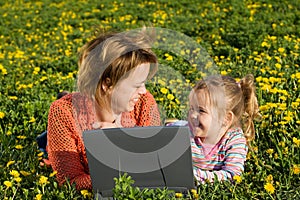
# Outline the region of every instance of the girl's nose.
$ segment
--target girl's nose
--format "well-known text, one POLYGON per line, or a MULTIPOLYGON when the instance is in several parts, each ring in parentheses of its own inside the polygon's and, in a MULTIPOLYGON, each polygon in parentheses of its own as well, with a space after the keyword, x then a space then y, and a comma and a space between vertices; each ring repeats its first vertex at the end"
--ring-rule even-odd
POLYGON ((191 113, 191 119, 193 120, 197 120, 198 116, 198 113, 194 111, 194 112, 191 113))

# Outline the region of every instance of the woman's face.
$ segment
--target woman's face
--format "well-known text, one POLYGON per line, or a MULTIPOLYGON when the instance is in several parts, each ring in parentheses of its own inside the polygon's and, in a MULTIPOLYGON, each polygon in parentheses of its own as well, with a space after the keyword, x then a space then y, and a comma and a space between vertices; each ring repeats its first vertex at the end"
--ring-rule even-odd
POLYGON ((125 78, 120 80, 112 90, 111 101, 111 107, 114 114, 119 114, 122 112, 128 112, 133 110, 136 103, 139 99, 141 95, 146 93, 145 83, 147 79, 149 73, 150 67, 150 63, 146 63, 139 65, 130 71, 128 77, 125 78))
POLYGON ((218 116, 212 111, 208 97, 209 99, 207 92, 203 89, 201 89, 197 91, 192 90, 189 96, 190 109, 189 111, 188 118, 189 126, 194 136, 200 138, 202 142, 210 144, 215 144, 219 138, 220 131, 221 127, 219 121, 216 116, 218 116))

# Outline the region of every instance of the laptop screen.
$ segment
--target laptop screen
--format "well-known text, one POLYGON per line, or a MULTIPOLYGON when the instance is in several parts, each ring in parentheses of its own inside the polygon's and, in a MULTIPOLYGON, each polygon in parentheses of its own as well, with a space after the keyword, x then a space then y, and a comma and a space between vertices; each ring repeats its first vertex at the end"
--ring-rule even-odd
POLYGON ((158 126, 154 127, 143 127, 125 128, 103 129, 91 130, 83 132, 83 136, 93 188, 96 193, 100 193, 103 197, 113 196, 112 190, 115 184, 113 178, 118 178, 120 174, 127 173, 135 181, 133 185, 141 188, 162 188, 166 187, 177 192, 182 192, 194 188, 194 183, 192 162, 190 142, 190 133, 188 127, 175 127, 158 126))

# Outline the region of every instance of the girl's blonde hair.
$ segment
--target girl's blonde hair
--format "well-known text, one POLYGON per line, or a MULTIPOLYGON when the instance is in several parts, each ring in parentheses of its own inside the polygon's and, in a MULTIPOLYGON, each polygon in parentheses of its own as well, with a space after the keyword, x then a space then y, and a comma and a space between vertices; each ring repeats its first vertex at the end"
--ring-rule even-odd
POLYGON ((126 77, 131 70, 140 65, 146 63, 150 63, 151 69, 149 76, 153 76, 157 69, 157 58, 151 49, 151 45, 153 41, 154 32, 149 32, 145 27, 138 31, 133 31, 118 33, 112 33, 100 34, 95 38, 82 47, 78 63, 79 67, 77 85, 80 92, 89 97, 96 100, 98 104, 104 106, 108 103, 107 98, 103 98, 106 94, 106 93, 102 86, 105 85, 109 88, 115 86, 120 79, 126 77), (106 82, 108 78, 110 82, 106 82))
POLYGON ((255 88, 254 78, 252 74, 249 74, 244 77, 237 83, 234 78, 227 76, 211 76, 205 79, 198 82, 193 88, 195 92, 201 89, 206 89, 209 95, 210 105, 218 110, 218 115, 223 115, 228 112, 232 111, 234 115, 234 120, 232 126, 240 126, 241 123, 246 138, 248 142, 254 139, 255 135, 255 131, 254 124, 253 120, 260 117, 258 103, 256 95, 255 88))

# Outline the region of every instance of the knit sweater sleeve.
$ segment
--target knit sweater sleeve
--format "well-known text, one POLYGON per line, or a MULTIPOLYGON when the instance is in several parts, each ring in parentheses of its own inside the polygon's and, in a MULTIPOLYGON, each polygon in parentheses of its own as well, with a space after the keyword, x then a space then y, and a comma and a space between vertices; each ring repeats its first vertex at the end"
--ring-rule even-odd
POLYGON ((65 102, 62 100, 56 101, 51 104, 48 117, 48 146, 47 148, 50 162, 53 170, 57 171, 57 179, 60 185, 64 183, 68 178, 71 184, 75 183, 77 190, 86 189, 92 189, 91 179, 89 173, 84 165, 82 154, 80 151, 80 147, 78 147, 78 143, 80 135, 77 131, 75 121, 72 114, 72 104, 69 102, 65 102))
POLYGON ((138 126, 160 126, 161 124, 160 115, 157 104, 153 96, 150 92, 147 91, 146 93, 141 96, 139 100, 135 106, 135 108, 131 113, 133 119, 135 120, 135 124, 138 126))
POLYGON ((246 144, 246 140, 240 128, 240 131, 235 132, 230 134, 229 138, 226 139, 224 147, 225 152, 223 153, 219 152, 218 157, 217 155, 218 159, 210 163, 216 166, 209 170, 204 169, 194 166, 194 174, 196 179, 201 183, 205 183, 206 181, 210 182, 214 182, 217 177, 218 181, 229 180, 233 180, 234 175, 241 175, 244 170, 244 163, 246 159, 247 151, 248 149, 246 144), (217 165, 222 166, 218 169, 217 165))

